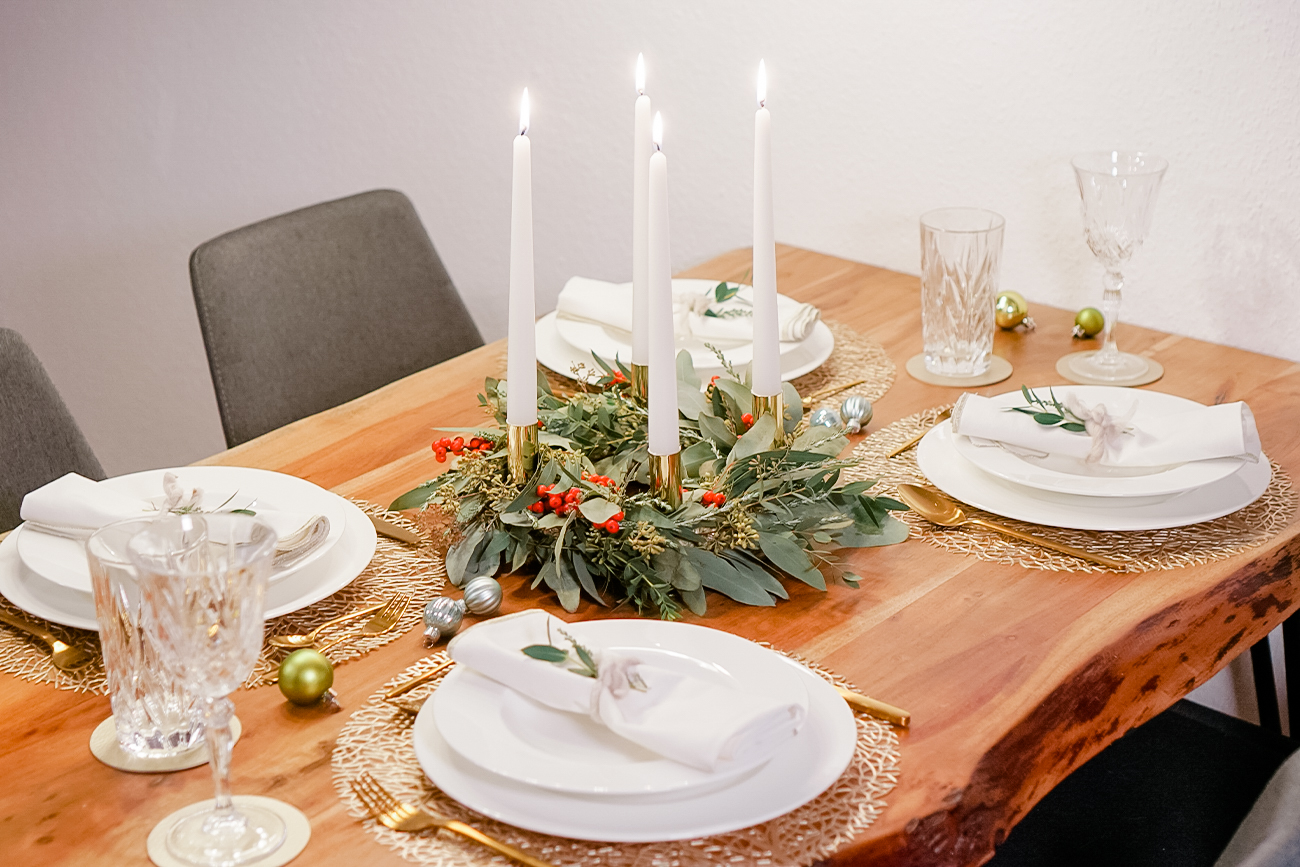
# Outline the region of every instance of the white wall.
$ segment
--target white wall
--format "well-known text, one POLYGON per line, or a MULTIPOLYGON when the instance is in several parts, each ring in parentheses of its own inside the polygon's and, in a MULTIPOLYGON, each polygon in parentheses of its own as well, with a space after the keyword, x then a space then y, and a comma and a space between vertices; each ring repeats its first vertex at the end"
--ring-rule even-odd
POLYGON ((0 5, 0 324, 19 329, 35 345, 110 473, 188 462, 220 449, 222 439, 188 286, 187 255, 202 240, 265 216, 368 188, 391 185, 410 194, 486 337, 503 334, 510 146, 522 86, 533 95, 537 282, 545 310, 568 275, 628 278, 632 64, 638 49, 648 56, 650 94, 665 116, 676 265, 682 268, 748 242, 754 71, 766 57, 773 115, 778 240, 915 273, 918 214, 937 206, 977 203, 1007 216, 1004 285, 1037 300, 1074 308, 1099 300, 1099 271, 1083 243, 1068 157, 1082 149, 1151 148, 1171 161, 1150 239, 1133 264, 1125 316, 1135 322, 1300 360, 1294 335, 1300 307, 1300 7, 1288 0, 1253 2, 1095 0, 1091 2, 616 2, 478 3, 351 0, 191 3, 168 0, 8 0, 0 5))

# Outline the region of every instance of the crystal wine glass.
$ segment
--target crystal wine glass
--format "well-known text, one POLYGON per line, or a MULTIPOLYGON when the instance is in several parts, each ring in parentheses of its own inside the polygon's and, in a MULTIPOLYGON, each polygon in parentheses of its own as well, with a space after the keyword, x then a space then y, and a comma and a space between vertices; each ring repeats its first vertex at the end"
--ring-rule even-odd
POLYGON ((166 663, 198 699, 204 716, 216 797, 211 806, 176 823, 165 840, 169 853, 183 862, 208 867, 228 867, 260 859, 279 847, 287 837, 284 821, 273 812, 248 805, 235 806, 230 795, 231 718, 233 706, 228 697, 249 675, 262 647, 265 593, 277 536, 265 522, 251 516, 230 514, 178 515, 162 517, 132 539, 127 549, 140 577, 142 595, 156 621, 166 663))
POLYGON ((1147 360, 1139 356, 1118 351, 1113 334, 1118 316, 1124 282, 1122 270, 1146 237, 1163 176, 1168 166, 1167 160, 1142 152, 1109 151, 1083 154, 1071 160, 1081 197, 1086 242, 1104 268, 1102 312, 1104 317, 1103 344, 1100 350, 1067 356, 1067 364, 1072 371, 1086 378, 1103 381, 1123 381, 1144 375, 1150 367, 1147 360))

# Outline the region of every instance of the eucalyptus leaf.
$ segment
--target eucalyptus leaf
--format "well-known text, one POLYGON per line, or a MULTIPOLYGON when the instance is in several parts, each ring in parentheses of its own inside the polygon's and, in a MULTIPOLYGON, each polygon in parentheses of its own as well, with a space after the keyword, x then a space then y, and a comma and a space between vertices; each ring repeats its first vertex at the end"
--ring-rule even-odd
POLYGON ((883 521, 879 532, 864 533, 861 527, 856 525, 833 534, 835 543, 840 546, 858 548, 890 545, 900 543, 907 539, 909 532, 908 524, 888 515, 883 521))
POLYGON ((436 491, 443 483, 442 478, 436 478, 418 486, 395 499, 388 507, 388 511, 396 512, 423 506, 434 496, 436 491))
POLYGON ((545 645, 537 644, 527 646, 521 649, 523 653, 532 658, 543 661, 553 663, 560 663, 568 660, 568 652, 552 645, 545 645))
POLYGON ((702 440, 681 451, 681 461, 684 475, 688 478, 693 478, 699 476, 699 469, 703 463, 712 459, 716 456, 710 443, 702 440))
POLYGON ((699 419, 701 415, 709 412, 711 408, 709 401, 699 389, 697 385, 693 385, 679 380, 677 384, 678 407, 682 415, 693 421, 699 419))
POLYGON ((804 411, 802 399, 797 390, 791 382, 786 381, 782 383, 782 391, 784 407, 784 429, 787 434, 792 434, 797 428, 803 417, 804 411))
POLYGON ((677 353, 675 361, 676 369, 676 377, 679 383, 685 383, 694 387, 698 394, 701 384, 700 378, 694 367, 693 359, 689 351, 682 350, 677 353))
POLYGON ((698 587, 693 589, 679 589, 678 593, 689 610, 696 615, 701 617, 705 615, 707 611, 707 602, 706 595, 702 587, 698 587))
POLYGON ((556 565, 548 574, 548 584, 556 593, 561 606, 568 612, 575 611, 580 601, 580 586, 570 568, 563 558, 557 560, 550 560, 556 565))
POLYGON ((448 578, 454 586, 460 586, 464 583, 465 570, 476 550, 486 534, 485 528, 480 525, 473 525, 462 538, 448 548, 444 563, 448 578))
POLYGON ((755 421, 752 427, 738 439, 728 456, 727 463, 732 464, 772 448, 776 427, 774 419, 769 415, 764 415, 755 421))
POLYGON ((775 605, 775 601, 768 593, 740 574, 733 565, 717 555, 699 548, 688 547, 682 549, 683 553, 699 573, 703 587, 717 591, 739 602, 756 606, 771 607, 775 605))
POLYGON ((604 524, 622 509, 619 505, 601 497, 596 497, 583 501, 578 507, 581 514, 589 521, 594 524, 604 524))
POLYGON ((536 527, 540 529, 549 529, 562 527, 566 520, 553 512, 548 512, 536 522, 536 527))
POLYGON ((572 552, 572 564, 574 573, 582 589, 602 606, 609 607, 608 603, 599 592, 585 559, 576 552, 572 552))
POLYGON ((788 536, 766 533, 759 533, 759 545, 764 554, 778 567, 792 576, 818 589, 825 590, 825 583, 823 576, 812 564, 807 555, 806 551, 788 536))
POLYGON ((701 433, 716 444, 722 449, 729 450, 736 442, 736 436, 726 425, 724 421, 712 415, 702 414, 698 417, 701 433))
POLYGON ((723 375, 714 383, 715 387, 733 401, 742 414, 750 412, 753 404, 753 396, 751 390, 746 386, 723 375))
POLYGON ((780 599, 789 599, 789 594, 778 578, 756 560, 748 556, 746 552, 739 550, 731 550, 721 556, 733 565, 741 576, 753 581, 756 585, 772 595, 780 599))

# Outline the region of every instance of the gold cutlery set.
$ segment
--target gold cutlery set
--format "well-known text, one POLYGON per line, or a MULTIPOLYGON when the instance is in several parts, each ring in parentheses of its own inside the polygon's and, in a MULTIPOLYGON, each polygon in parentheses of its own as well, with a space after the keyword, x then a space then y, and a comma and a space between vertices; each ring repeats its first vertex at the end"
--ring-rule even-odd
POLYGON ((267 640, 271 645, 291 650, 307 647, 313 647, 322 653, 342 643, 386 633, 396 628, 411 599, 410 595, 398 593, 385 602, 373 604, 331 619, 304 633, 271 636, 267 640), (322 633, 363 617, 368 614, 374 615, 356 630, 318 644, 322 633))

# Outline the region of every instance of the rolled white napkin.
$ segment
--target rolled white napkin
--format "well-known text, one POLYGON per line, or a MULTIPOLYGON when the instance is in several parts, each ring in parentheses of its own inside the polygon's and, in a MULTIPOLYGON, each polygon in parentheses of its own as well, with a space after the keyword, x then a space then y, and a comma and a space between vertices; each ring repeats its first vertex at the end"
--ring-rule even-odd
POLYGON ((1113 401, 1114 405, 1090 405, 1071 396, 1057 394, 1062 403, 1085 420, 1086 432, 1073 432, 1037 423, 1030 415, 1010 410, 988 398, 968 393, 961 396, 953 410, 951 423, 954 433, 1040 454, 1055 454, 1109 467, 1156 467, 1224 457, 1241 457, 1255 462, 1262 450, 1252 412, 1244 402, 1201 407, 1164 416, 1145 417, 1139 427, 1130 421, 1136 405, 1135 399, 1113 401))
MULTIPOLYGON (((117 492, 75 473, 69 473, 27 494, 22 501, 20 516, 35 529, 66 536, 87 537, 100 528, 116 521, 155 515, 160 511, 153 503, 117 492)), ((283 569, 305 556, 329 535, 329 522, 327 517, 259 508, 255 515, 268 523, 277 533, 276 568, 283 569)), ((172 474, 167 474, 162 493, 170 497, 180 496, 194 504, 202 494, 198 490, 181 490, 172 474)))
POLYGON ((481 622, 452 639, 447 653, 459 663, 553 709, 591 716, 619 735, 667 758, 710 772, 725 762, 749 764, 770 756, 799 730, 807 713, 806 703, 792 704, 733 687, 725 686, 640 661, 633 652, 600 649, 583 640, 581 624, 570 625, 538 609, 481 622), (527 645, 552 644, 566 650, 571 646, 560 630, 573 636, 596 655, 600 677, 592 678, 569 671, 566 666, 531 658, 522 652, 527 645))
MULTIPOLYGON (((719 281, 694 279, 672 280, 675 328, 679 337, 691 336, 708 343, 746 344, 752 342, 752 287, 743 284, 733 299, 720 303, 714 302, 714 291, 719 281), (720 316, 703 315, 710 309, 719 314, 737 310, 742 315, 720 316)), ((564 285, 557 303, 557 317, 578 321, 593 322, 618 331, 630 344, 633 325, 632 283, 617 284, 581 277, 573 277, 564 285)), ((779 339, 784 342, 799 342, 807 337, 820 319, 820 311, 812 305, 798 302, 784 296, 778 296, 779 339)))

